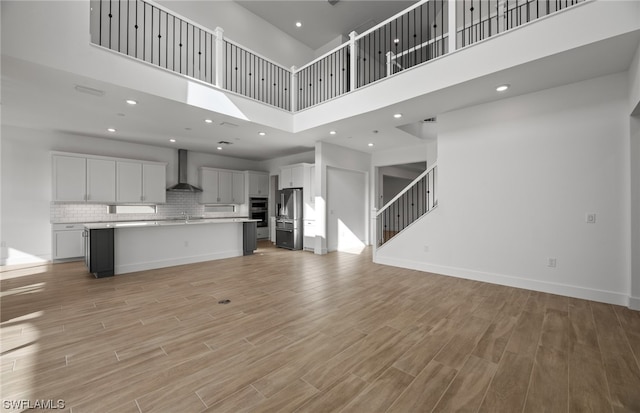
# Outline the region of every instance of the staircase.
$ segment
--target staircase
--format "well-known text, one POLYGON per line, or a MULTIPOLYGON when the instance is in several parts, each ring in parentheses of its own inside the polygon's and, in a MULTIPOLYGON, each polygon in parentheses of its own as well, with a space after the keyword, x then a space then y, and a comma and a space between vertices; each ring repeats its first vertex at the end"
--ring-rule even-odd
POLYGON ((437 192, 437 165, 435 165, 425 171, 403 190, 398 194, 382 208, 376 213, 376 232, 377 236, 376 247, 380 247, 420 218, 430 212, 438 205, 437 192))

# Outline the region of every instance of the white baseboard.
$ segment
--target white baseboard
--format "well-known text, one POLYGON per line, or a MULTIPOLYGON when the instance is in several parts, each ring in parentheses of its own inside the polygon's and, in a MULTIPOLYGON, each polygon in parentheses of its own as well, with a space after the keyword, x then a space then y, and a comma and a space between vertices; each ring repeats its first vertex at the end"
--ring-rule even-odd
POLYGON ((128 273, 162 268, 195 263, 222 259, 243 256, 243 252, 240 250, 231 250, 216 253, 201 255, 153 261, 129 264, 115 264, 115 274, 124 274, 128 273))
POLYGON ((640 297, 637 297, 629 296, 629 299, 628 308, 634 310, 640 311, 640 297))
POLYGON ((566 296, 611 304, 626 306, 633 309, 631 301, 634 300, 634 305, 639 306, 634 309, 640 309, 640 299, 630 297, 624 294, 609 291, 592 289, 576 286, 515 277, 501 274, 497 274, 478 271, 461 268, 429 264, 415 261, 374 256, 374 262, 380 264, 410 269, 442 275, 450 276, 519 288, 566 296))

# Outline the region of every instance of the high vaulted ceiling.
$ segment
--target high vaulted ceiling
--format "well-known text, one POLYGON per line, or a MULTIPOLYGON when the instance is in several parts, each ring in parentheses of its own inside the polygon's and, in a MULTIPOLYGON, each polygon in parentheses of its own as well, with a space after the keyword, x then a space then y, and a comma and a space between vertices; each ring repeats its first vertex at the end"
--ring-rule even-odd
POLYGON ((341 36, 346 36, 353 31, 361 33, 414 4, 416 0, 340 0, 332 5, 326 0, 299 0, 295 1, 287 0, 236 0, 237 3, 306 45, 315 51, 319 48, 341 36), (303 23, 301 27, 296 27, 295 22, 303 23))

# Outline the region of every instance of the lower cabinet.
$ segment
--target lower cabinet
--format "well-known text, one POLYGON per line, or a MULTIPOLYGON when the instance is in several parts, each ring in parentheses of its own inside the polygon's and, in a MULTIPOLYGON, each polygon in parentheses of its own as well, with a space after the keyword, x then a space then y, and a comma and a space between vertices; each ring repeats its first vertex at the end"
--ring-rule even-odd
POLYGON ((257 248, 257 227, 256 222, 243 222, 243 255, 252 255, 257 248))
POLYGON ((304 220, 303 223, 304 230, 303 235, 304 235, 303 242, 303 249, 309 251, 315 251, 315 237, 316 233, 315 226, 315 220, 304 220))
POLYGON ((270 231, 268 226, 266 227, 257 227, 257 239, 268 239, 270 236, 270 231))
POLYGON ((54 260, 63 260, 82 259, 84 256, 84 242, 83 238, 84 226, 81 224, 53 224, 52 229, 52 255, 54 260))
POLYGON ((85 263, 89 272, 97 278, 100 278, 114 275, 114 228, 106 228, 104 229, 86 229, 84 233, 85 241, 85 263))

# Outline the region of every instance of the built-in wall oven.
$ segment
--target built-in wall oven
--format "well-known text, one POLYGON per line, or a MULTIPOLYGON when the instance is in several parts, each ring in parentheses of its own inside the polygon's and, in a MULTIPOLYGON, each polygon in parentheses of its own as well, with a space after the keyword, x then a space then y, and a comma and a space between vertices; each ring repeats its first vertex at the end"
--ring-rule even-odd
POLYGON ((251 219, 255 219, 260 220, 256 223, 258 228, 264 227, 268 227, 268 198, 250 198, 250 209, 249 211, 251 219))
POLYGON ((250 218, 258 220, 256 224, 257 224, 256 233, 258 239, 265 239, 269 238, 268 202, 268 198, 258 197, 254 198, 250 198, 249 203, 249 214, 250 218))

